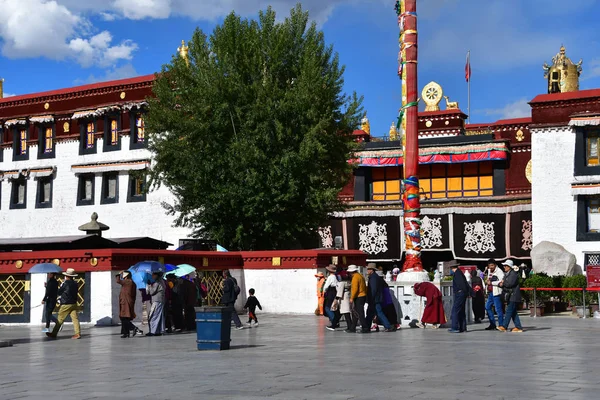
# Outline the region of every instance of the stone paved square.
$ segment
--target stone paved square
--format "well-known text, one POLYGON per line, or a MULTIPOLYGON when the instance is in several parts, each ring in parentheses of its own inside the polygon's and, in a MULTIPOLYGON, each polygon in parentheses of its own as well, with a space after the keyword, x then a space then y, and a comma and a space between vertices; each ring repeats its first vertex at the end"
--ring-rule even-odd
POLYGON ((562 317, 522 318, 526 333, 518 334, 484 331, 486 324, 472 325, 466 334, 451 334, 444 330, 425 330, 405 328, 395 333, 373 333, 364 335, 325 331, 326 318, 312 316, 260 315, 260 327, 232 332, 232 350, 219 352, 198 352, 195 347, 195 334, 170 335, 157 338, 136 337, 131 339, 120 339, 118 327, 97 328, 84 326, 82 340, 71 340, 72 326, 66 326, 56 342, 43 338, 39 328, 0 326, 0 340, 13 340, 13 347, 1 348, 0 399, 232 399, 495 399, 597 399, 600 380, 600 345, 597 340, 600 320, 562 317))

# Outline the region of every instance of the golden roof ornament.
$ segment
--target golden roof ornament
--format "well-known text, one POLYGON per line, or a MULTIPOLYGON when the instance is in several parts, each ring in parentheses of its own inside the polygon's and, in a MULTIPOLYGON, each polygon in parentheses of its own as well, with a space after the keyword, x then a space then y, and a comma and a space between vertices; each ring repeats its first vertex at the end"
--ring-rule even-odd
POLYGON ((366 113, 365 115, 361 121, 361 130, 362 130, 368 134, 370 135, 370 125, 369 118, 368 120, 366 113))
POLYGON ((570 58, 566 56, 566 47, 562 45, 559 51, 552 59, 552 65, 548 65, 545 61, 543 65, 544 75, 548 82, 548 93, 560 93, 578 91, 579 89, 579 77, 582 71, 582 59, 576 64, 572 62, 570 58))
POLYGON ((189 65, 189 47, 187 46, 186 45, 184 40, 181 41, 181 46, 177 48, 177 50, 179 54, 180 57, 184 59, 187 65, 189 65))
POLYGON ((425 86, 422 91, 422 97, 426 105, 425 111, 439 111, 440 109, 439 104, 443 97, 443 91, 441 86, 437 82, 432 81, 425 86))
POLYGON ((398 131, 396 125, 396 123, 392 122, 389 132, 389 140, 392 141, 397 141, 398 139, 398 131))

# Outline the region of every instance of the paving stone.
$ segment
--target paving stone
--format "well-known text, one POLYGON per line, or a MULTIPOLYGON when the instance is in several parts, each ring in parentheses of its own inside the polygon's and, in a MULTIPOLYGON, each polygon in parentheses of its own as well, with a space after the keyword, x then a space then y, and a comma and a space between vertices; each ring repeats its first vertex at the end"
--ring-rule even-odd
POLYGON ((325 331, 326 319, 312 316, 262 315, 260 328, 232 332, 232 350, 220 352, 200 352, 196 350, 194 334, 169 335, 158 338, 137 337, 130 339, 120 339, 119 328, 84 328, 82 340, 71 340, 69 332, 54 341, 44 339, 38 328, 0 326, 1 341, 13 341, 13 346, 0 349, 3 369, 0 379, 0 399, 62 399, 66 397, 82 399, 130 399, 149 398, 181 400, 187 398, 216 399, 368 399, 372 398, 441 399, 476 399, 505 400, 517 397, 521 400, 597 398, 595 389, 600 381, 600 344, 597 340, 600 321, 592 319, 552 318, 522 319, 527 332, 518 334, 483 331, 485 324, 471 326, 466 334, 450 334, 443 330, 404 329, 394 334, 383 333, 363 335, 325 331))

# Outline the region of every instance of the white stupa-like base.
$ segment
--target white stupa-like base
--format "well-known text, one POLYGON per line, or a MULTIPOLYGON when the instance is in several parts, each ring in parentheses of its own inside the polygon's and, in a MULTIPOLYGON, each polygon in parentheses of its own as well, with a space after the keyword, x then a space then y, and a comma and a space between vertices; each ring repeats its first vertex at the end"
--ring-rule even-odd
POLYGON ((397 277, 396 281, 401 282, 411 283, 424 282, 429 282, 429 274, 425 271, 409 271, 405 272, 401 272, 397 277))
POLYGON ((426 299, 415 295, 413 289, 414 284, 416 283, 429 281, 429 274, 425 271, 407 271, 399 274, 395 282, 389 282, 390 287, 394 289, 396 297, 397 297, 402 316, 401 324, 405 327, 412 322, 420 321, 423 311, 426 299))

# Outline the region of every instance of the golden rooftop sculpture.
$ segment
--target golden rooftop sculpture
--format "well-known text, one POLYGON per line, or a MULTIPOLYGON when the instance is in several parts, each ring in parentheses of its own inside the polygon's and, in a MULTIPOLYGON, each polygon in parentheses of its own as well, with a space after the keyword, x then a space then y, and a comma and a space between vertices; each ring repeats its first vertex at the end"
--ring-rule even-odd
POLYGON ((579 78, 581 74, 583 61, 582 59, 576 64, 572 62, 570 58, 566 56, 566 49, 564 45, 562 45, 559 51, 552 59, 552 65, 548 65, 545 61, 543 65, 544 75, 548 82, 548 93, 560 93, 578 91, 579 89, 579 78))
POLYGON ((189 65, 189 47, 187 46, 186 45, 184 40, 181 41, 181 46, 177 48, 177 50, 179 54, 180 57, 184 59, 187 65, 189 65))

